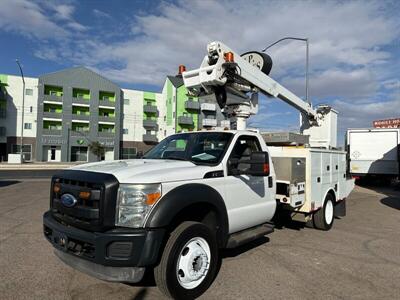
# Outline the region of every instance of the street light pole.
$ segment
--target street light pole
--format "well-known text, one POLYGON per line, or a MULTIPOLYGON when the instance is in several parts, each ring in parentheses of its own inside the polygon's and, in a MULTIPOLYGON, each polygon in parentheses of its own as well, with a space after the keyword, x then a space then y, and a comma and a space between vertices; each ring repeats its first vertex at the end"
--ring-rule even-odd
POLYGON ((261 51, 264 52, 268 49, 277 44, 285 40, 295 40, 302 41, 306 42, 306 72, 305 76, 306 86, 306 100, 311 106, 311 103, 309 97, 309 39, 307 38, 290 37, 287 37, 280 39, 273 43, 268 46, 261 51))
POLYGON ((22 108, 21 125, 21 129, 20 148, 20 158, 22 164, 23 162, 23 140, 24 122, 24 110, 25 92, 25 83, 24 76, 22 68, 18 59, 16 59, 16 62, 19 68, 22 78, 23 83, 22 98, 22 108))

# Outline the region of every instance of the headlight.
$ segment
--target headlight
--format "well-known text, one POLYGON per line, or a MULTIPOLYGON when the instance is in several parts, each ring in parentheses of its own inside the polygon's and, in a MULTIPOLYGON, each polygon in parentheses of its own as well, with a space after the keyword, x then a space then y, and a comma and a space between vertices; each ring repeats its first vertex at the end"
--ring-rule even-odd
POLYGON ((115 222, 116 226, 129 227, 137 228, 143 226, 144 221, 151 208, 161 197, 161 184, 149 184, 139 185, 121 184, 119 188, 116 210, 116 220, 115 222))

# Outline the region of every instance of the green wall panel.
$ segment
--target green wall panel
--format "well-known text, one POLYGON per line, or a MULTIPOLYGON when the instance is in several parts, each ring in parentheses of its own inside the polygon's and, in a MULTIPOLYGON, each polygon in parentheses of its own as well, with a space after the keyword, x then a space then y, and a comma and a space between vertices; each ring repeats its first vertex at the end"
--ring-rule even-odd
POLYGON ((7 85, 8 81, 8 75, 4 74, 0 74, 0 85, 4 86, 7 85))
POLYGON ((144 96, 144 102, 149 101, 156 101, 156 97, 155 93, 151 92, 144 92, 143 98, 144 96))

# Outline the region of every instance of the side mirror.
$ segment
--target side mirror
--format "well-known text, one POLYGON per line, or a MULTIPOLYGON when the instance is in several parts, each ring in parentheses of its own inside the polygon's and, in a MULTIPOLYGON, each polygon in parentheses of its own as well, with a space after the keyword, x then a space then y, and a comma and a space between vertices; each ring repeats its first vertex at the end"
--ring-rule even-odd
POLYGON ((269 176, 270 173, 269 156, 268 152, 252 152, 250 156, 250 161, 246 162, 250 164, 249 174, 255 176, 269 176))

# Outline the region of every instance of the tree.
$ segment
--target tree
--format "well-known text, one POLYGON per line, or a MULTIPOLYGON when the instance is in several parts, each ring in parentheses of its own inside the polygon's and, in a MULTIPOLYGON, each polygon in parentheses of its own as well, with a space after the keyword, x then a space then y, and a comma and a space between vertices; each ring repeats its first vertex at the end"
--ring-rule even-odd
POLYGON ((92 153, 96 156, 97 156, 98 160, 101 160, 101 157, 104 156, 105 152, 105 148, 100 142, 96 141, 89 143, 89 148, 92 153))

